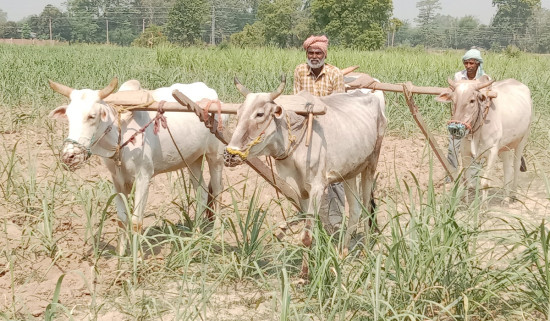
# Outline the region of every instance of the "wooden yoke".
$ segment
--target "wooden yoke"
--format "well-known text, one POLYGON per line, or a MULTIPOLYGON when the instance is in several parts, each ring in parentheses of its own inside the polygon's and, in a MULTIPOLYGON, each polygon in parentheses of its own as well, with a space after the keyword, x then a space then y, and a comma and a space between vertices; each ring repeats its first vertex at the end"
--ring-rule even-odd
MULTIPOLYGON (((111 94, 104 99, 105 102, 123 107, 129 110, 136 111, 157 111, 159 102, 154 101, 149 92, 142 90, 136 91, 124 91, 111 94)), ((311 113, 314 115, 322 115, 326 113, 326 105, 318 103, 314 105, 310 105, 307 99, 302 97, 297 97, 293 95, 281 95, 274 101, 285 107, 286 110, 294 112, 299 115, 306 116, 311 113)), ((191 112, 195 111, 182 106, 179 102, 165 102, 162 109, 167 112, 191 112)), ((221 113, 226 114, 237 114, 237 111, 241 104, 222 103, 221 108, 221 113)), ((213 113, 218 111, 218 107, 211 107, 213 113)))
MULTIPOLYGON (((362 73, 354 73, 350 76, 358 76, 356 79, 350 82, 346 83, 348 90, 363 88, 375 90, 378 90, 394 92, 404 92, 404 85, 407 85, 408 90, 413 94, 422 94, 439 95, 450 90, 449 88, 437 87, 428 87, 414 86, 409 82, 406 84, 400 84, 382 83, 378 82, 369 75, 362 73)), ((498 93, 490 91, 489 90, 487 94, 489 98, 496 98, 498 93)))
MULTIPOLYGON (((300 198, 297 192, 289 185, 277 175, 273 173, 271 169, 258 158, 249 158, 244 161, 263 178, 277 190, 283 194, 293 205, 297 210, 302 211, 299 201, 300 198)), ((187 107, 190 111, 195 113, 206 126, 223 144, 227 145, 232 135, 233 134, 225 130, 221 133, 218 129, 218 120, 215 119, 213 115, 205 120, 203 115, 203 108, 201 107, 179 91, 175 89, 172 94, 175 99, 183 106, 187 107)))

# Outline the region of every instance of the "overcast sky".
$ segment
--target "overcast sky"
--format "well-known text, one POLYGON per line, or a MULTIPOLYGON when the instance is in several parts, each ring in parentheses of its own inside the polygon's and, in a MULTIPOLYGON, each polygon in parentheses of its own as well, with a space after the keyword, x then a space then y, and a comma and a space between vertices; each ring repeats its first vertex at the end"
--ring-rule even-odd
MULTIPOLYGON (((439 13, 456 17, 462 17, 468 15, 476 16, 482 23, 487 24, 489 23, 496 10, 492 5, 492 0, 440 0, 442 9, 439 13)), ((47 4, 51 4, 65 11, 64 4, 67 0, 0 0, 0 9, 8 13, 8 20, 17 21, 27 16, 34 14, 40 14, 47 4)), ((394 16, 402 20, 407 20, 411 22, 418 15, 418 11, 416 7, 417 0, 393 0, 394 6, 394 16)), ((550 0, 541 0, 542 6, 544 8, 550 9, 550 0)))

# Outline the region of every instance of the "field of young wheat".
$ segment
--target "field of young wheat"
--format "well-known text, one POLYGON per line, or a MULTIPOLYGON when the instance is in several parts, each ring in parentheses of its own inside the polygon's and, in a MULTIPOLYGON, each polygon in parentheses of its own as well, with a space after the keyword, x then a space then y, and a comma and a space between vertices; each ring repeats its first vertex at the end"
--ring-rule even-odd
MULTIPOLYGON (((211 233, 200 233, 195 215, 196 204, 186 170, 159 175, 151 184, 143 234, 130 233, 129 253, 122 256, 115 254, 117 223, 110 178, 99 157, 93 156, 87 165, 73 172, 65 170, 59 158, 60 150, 68 130, 66 122, 49 119, 48 113, 68 100, 48 88, 48 79, 76 88, 103 89, 115 75, 121 82, 137 78, 146 89, 200 81, 215 89, 223 102, 242 102, 242 97, 232 84, 234 75, 252 91, 272 91, 279 84, 281 73, 287 76, 286 94, 292 93, 292 69, 306 58, 302 50, 162 47, 155 49, 125 48, 99 45, 33 46, 0 45, 0 202, 0 320, 452 320, 550 320, 550 237, 545 215, 550 212, 550 138, 550 55, 484 53, 486 72, 494 79, 516 78, 531 89, 535 112, 531 134, 525 155, 529 171, 520 175, 518 202, 506 203, 500 188, 491 189, 489 200, 484 204, 477 193, 466 202, 461 184, 443 184, 444 173, 414 122, 401 94, 386 93, 388 128, 380 160, 375 195, 379 230, 371 233, 344 258, 337 252, 341 237, 328 235, 318 221, 310 251, 310 278, 307 284, 297 283, 303 250, 299 236, 301 222, 282 238, 275 237, 281 222, 298 219, 294 208, 245 165, 224 171, 223 204, 211 233)), ((446 79, 462 67, 459 51, 429 52, 419 49, 398 49, 370 52, 330 49, 327 62, 342 68, 353 65, 383 82, 398 83, 409 81, 418 86, 447 86, 446 79)), ((449 106, 437 103, 432 96, 416 95, 416 102, 439 143, 445 146, 449 106)), ((494 185, 498 187, 503 171, 498 170, 494 185)))

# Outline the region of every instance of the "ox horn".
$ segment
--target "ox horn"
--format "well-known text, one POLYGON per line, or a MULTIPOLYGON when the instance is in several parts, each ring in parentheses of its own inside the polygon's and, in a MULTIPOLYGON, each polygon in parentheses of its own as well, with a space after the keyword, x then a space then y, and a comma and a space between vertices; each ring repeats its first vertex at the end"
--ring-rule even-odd
POLYGON ((245 97, 249 94, 252 93, 244 86, 243 86, 237 78, 235 75, 234 79, 234 83, 236 87, 243 96, 245 97))
POLYGON ((476 90, 478 90, 478 91, 489 86, 493 84, 494 80, 489 80, 491 81, 487 81, 476 85, 476 90))
POLYGON ((110 95, 116 88, 118 84, 118 78, 116 77, 114 77, 109 84, 104 88, 100 90, 98 94, 100 99, 101 100, 110 95))
POLYGON ((454 91, 456 87, 456 82, 449 78, 448 77, 447 81, 451 89, 454 91))
POLYGON ((282 75, 281 76, 281 82, 278 88, 273 92, 270 95, 271 100, 275 100, 277 97, 281 95, 285 87, 286 83, 286 78, 284 74, 282 75))
POLYGON ((47 80, 49 81, 49 85, 51 89, 65 96, 70 98, 71 93, 72 93, 73 90, 74 89, 69 87, 53 81, 51 80, 47 80))

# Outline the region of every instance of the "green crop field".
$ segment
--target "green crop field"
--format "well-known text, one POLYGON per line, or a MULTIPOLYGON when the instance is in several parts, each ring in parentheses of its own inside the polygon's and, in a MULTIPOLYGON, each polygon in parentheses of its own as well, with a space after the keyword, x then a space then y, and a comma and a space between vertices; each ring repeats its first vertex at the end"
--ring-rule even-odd
MULTIPOLYGON (((43 46, 0 45, 0 183, 0 320, 456 320, 550 320, 550 240, 546 214, 550 208, 549 153, 550 97, 550 55, 484 53, 485 71, 494 79, 516 78, 531 89, 535 114, 526 154, 529 172, 522 173, 518 201, 508 204, 497 187, 485 204, 476 190, 467 200, 461 184, 443 184, 441 166, 437 163, 411 117, 402 94, 386 93, 388 128, 383 159, 376 191, 379 231, 372 232, 344 258, 337 251, 341 238, 328 235, 318 222, 310 251, 310 281, 306 284, 297 283, 303 250, 298 233, 279 239, 274 237, 282 220, 297 218, 292 206, 246 167, 225 171, 223 204, 212 233, 203 234, 197 227, 199 219, 194 217, 195 202, 186 171, 164 174, 152 183, 143 234, 131 234, 128 255, 120 256, 115 253, 117 224, 110 179, 98 157, 92 157, 90 164, 72 173, 64 169, 58 155, 67 132, 67 123, 48 119, 48 113, 68 100, 48 88, 48 78, 74 88, 103 89, 115 75, 121 82, 137 78, 146 89, 199 81, 216 90, 223 102, 242 102, 242 97, 232 84, 234 75, 252 91, 273 91, 284 73, 288 81, 285 93, 291 94, 294 67, 305 60, 304 51, 269 48, 252 49, 163 47, 148 49, 93 45, 43 46)), ((327 62, 342 68, 353 65, 383 82, 446 87, 448 78, 462 68, 460 52, 399 48, 370 52, 330 49, 327 62)), ((445 144, 449 106, 436 102, 433 96, 415 95, 415 99, 432 132, 445 144)))

